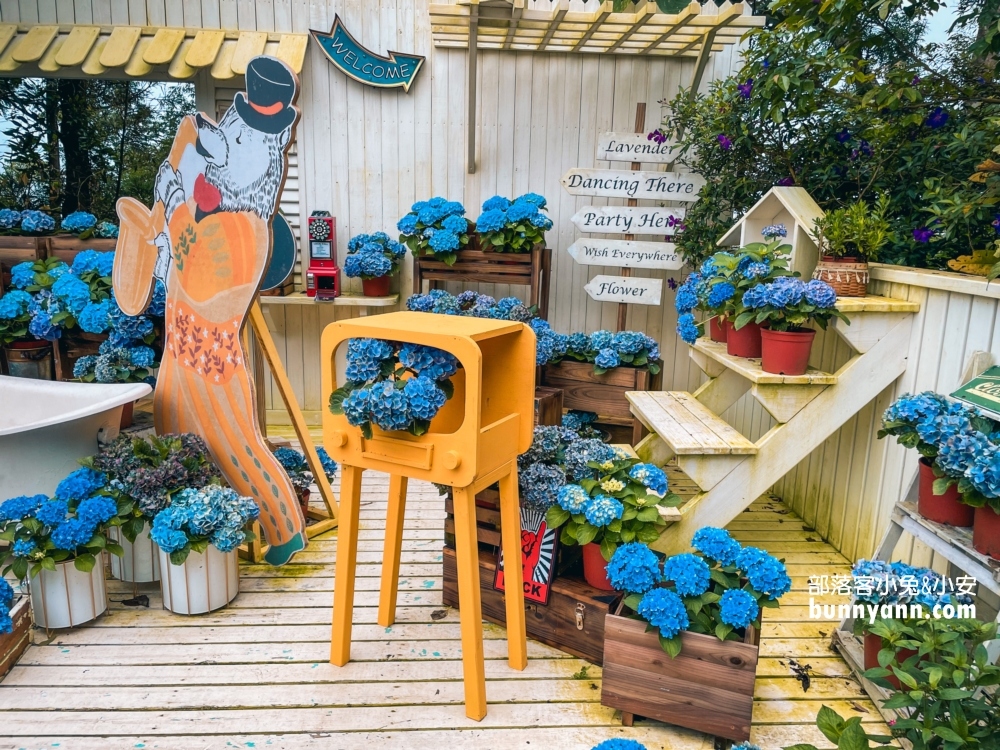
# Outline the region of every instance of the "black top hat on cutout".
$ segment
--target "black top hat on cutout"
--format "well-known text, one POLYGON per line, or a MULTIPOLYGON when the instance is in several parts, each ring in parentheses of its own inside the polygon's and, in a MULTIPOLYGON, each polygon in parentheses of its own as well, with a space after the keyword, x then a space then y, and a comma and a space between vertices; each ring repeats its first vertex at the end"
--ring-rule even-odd
POLYGON ((246 93, 240 92, 235 96, 234 105, 242 118, 249 126, 262 132, 274 134, 279 133, 294 123, 297 113, 292 104, 296 94, 297 83, 291 70, 280 60, 265 56, 258 56, 249 61, 246 72, 246 93))

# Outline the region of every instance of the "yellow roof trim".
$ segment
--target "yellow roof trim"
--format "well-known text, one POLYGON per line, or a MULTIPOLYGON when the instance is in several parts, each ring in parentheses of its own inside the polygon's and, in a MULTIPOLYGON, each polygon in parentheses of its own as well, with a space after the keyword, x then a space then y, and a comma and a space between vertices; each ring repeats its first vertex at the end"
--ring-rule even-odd
POLYGON ((60 71, 72 75, 99 76, 115 68, 133 77, 189 79, 205 68, 217 80, 227 80, 244 75, 250 59, 265 52, 283 60, 297 73, 301 73, 310 35, 257 31, 219 30, 172 27, 27 24, 0 24, 0 73, 10 74, 18 71, 23 75, 59 75, 60 71))

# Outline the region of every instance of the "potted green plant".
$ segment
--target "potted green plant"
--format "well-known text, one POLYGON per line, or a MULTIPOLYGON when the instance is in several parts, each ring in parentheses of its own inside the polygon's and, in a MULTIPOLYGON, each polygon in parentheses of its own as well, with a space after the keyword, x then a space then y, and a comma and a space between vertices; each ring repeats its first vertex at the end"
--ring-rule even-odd
POLYGON ((344 273, 351 278, 361 277, 364 295, 370 297, 383 297, 389 295, 391 277, 399 272, 406 250, 405 246, 392 240, 383 231, 369 235, 360 233, 348 241, 348 254, 344 263, 344 273))
MULTIPOLYGON (((274 455, 287 473, 296 492, 304 516, 308 515, 311 486, 315 480, 314 474, 309 468, 305 455, 301 452, 286 446, 279 446, 273 450, 274 455)), ((333 481, 338 467, 337 463, 330 457, 324 448, 320 447, 317 451, 325 476, 329 481, 333 481)))
POLYGON ((815 235, 821 256, 812 277, 824 281, 832 286, 838 296, 853 297, 865 297, 869 276, 868 263, 877 260, 880 250, 893 238, 888 215, 890 203, 888 193, 882 193, 872 207, 862 200, 829 212, 815 220, 815 235))
POLYGON ((604 590, 615 590, 608 579, 606 567, 619 544, 636 541, 648 543, 656 541, 666 524, 659 510, 680 505, 680 497, 669 492, 666 474, 660 469, 614 449, 609 456, 589 453, 593 441, 583 440, 571 444, 566 450, 567 474, 576 478, 576 483, 566 484, 557 491, 556 503, 547 510, 546 521, 549 528, 562 528, 560 542, 565 545, 581 545, 583 554, 584 575, 589 585, 604 590))
POLYGON ((797 278, 785 276, 750 288, 742 295, 741 304, 743 310, 735 318, 734 331, 753 323, 760 327, 762 369, 766 372, 789 375, 800 375, 806 373, 815 330, 805 327, 813 321, 825 330, 830 318, 837 318, 849 325, 849 319, 836 308, 836 294, 828 284, 816 279, 804 282, 797 278))

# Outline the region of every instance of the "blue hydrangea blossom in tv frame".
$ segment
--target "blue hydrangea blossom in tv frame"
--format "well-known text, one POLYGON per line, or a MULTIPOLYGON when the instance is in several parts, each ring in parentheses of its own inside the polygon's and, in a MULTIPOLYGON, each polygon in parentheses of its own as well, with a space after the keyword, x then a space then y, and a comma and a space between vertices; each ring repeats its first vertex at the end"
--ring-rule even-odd
POLYGON ((348 343, 346 381, 330 395, 329 406, 332 413, 345 415, 349 423, 360 428, 364 437, 371 438, 373 424, 386 431, 406 431, 416 436, 426 433, 435 415, 455 391, 450 379, 461 365, 449 352, 433 347, 374 339, 350 339, 348 343))
POLYGON ((0 555, 3 576, 10 572, 19 579, 36 574, 42 569, 54 570, 57 563, 72 561, 78 570, 89 572, 97 563, 103 550, 121 556, 121 546, 107 540, 107 528, 118 523, 118 506, 109 489, 107 474, 83 466, 70 474, 58 484, 53 498, 43 494, 10 498, 0 504, 0 536, 11 543, 0 555))
POLYGON ((546 199, 538 194, 530 193, 512 200, 499 196, 494 196, 483 203, 481 214, 475 224, 483 249, 491 249, 495 252, 529 253, 536 244, 544 244, 544 233, 552 227, 552 221, 544 212, 546 199))
POLYGON ((419 201, 413 204, 410 211, 397 222, 397 228, 400 233, 399 240, 407 246, 415 257, 430 256, 449 265, 453 265, 457 259, 457 252, 468 245, 470 226, 468 221, 464 218, 465 210, 461 203, 447 200, 441 197, 435 197, 425 201, 419 201))
POLYGON ((654 621, 670 603, 680 602, 682 610, 672 607, 671 623, 685 622, 682 628, 667 628, 673 634, 661 632, 660 645, 669 655, 676 656, 681 650, 680 630, 714 636, 722 640, 744 640, 748 627, 759 629, 762 608, 778 607, 778 600, 791 589, 791 580, 782 561, 755 547, 743 547, 724 529, 705 527, 696 532, 691 542, 696 553, 682 553, 666 559, 660 568, 659 559, 651 550, 639 551, 636 546, 646 547, 641 541, 619 547, 609 562, 609 575, 614 571, 616 587, 626 593, 625 605, 652 626, 659 627, 659 623, 654 621))
MULTIPOLYGON (((348 244, 348 252, 344 264, 345 275, 352 278, 373 279, 394 275, 399 271, 406 249, 404 245, 391 239, 383 231, 370 234, 360 234, 352 237, 348 244)), ((465 221, 460 216, 459 221, 465 221)))

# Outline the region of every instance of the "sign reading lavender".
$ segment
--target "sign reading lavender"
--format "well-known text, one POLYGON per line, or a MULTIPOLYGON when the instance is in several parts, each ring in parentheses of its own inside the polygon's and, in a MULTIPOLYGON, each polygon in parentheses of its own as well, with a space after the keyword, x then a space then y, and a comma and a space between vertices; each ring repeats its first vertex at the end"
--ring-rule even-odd
POLYGON ((674 162, 678 156, 675 141, 668 139, 661 143, 650 139, 643 133, 612 133, 602 133, 598 139, 596 158, 600 160, 665 164, 674 162))

